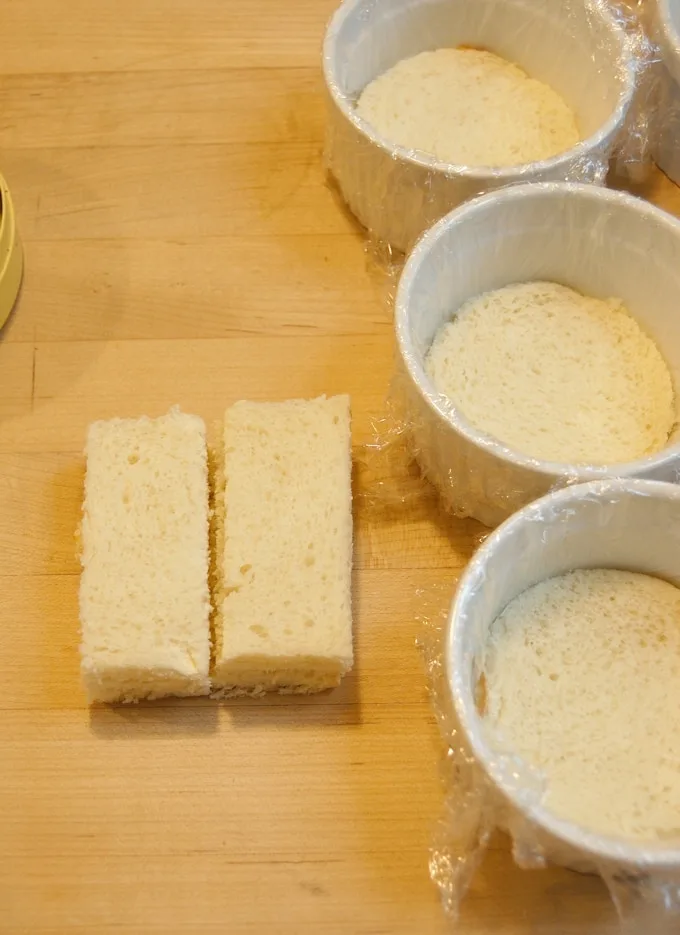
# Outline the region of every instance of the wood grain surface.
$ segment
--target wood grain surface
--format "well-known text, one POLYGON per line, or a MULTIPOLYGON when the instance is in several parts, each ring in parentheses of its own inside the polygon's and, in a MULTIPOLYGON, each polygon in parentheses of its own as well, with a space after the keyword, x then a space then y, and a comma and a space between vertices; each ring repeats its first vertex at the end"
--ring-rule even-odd
MULTIPOLYGON (((451 930, 428 874, 428 851, 442 806, 439 761, 442 751, 415 642, 423 590, 449 588, 479 540, 477 524, 443 519, 427 496, 392 514, 374 508, 356 472, 356 669, 337 693, 310 699, 278 698, 217 704, 206 700, 88 709, 78 680, 77 565, 72 537, 80 510, 84 435, 90 420, 116 415, 159 414, 175 403, 212 421, 237 398, 271 399, 339 392, 352 393, 356 451, 371 435, 372 419, 382 412, 394 358, 386 282, 367 259, 363 237, 326 185, 322 168, 323 120, 319 58, 323 30, 335 0, 68 0, 3 0, 0 16, 0 163, 15 199, 28 264, 20 303, 0 340, 0 929, 1 935, 251 935, 268 932, 278 935, 436 935, 451 930)), ((460 930, 469 935, 603 935, 616 931, 614 914, 600 882, 563 871, 523 872, 515 867, 503 839, 493 844, 464 905, 460 930)), ((657 173, 638 192, 680 214, 680 193, 657 173)))

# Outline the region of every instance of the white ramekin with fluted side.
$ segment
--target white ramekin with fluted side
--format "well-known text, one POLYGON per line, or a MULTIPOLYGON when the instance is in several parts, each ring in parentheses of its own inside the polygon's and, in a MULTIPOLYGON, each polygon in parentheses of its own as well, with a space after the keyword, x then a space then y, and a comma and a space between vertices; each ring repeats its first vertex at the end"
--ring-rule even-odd
POLYGON ((447 505, 457 514, 471 516, 493 527, 530 502, 560 486, 611 476, 677 481, 680 468, 680 437, 676 427, 663 451, 631 462, 601 466, 563 464, 539 460, 516 452, 470 425, 456 406, 438 392, 425 370, 425 359, 437 331, 470 298, 512 283, 542 280, 560 283, 594 298, 619 298, 656 343, 668 365, 676 392, 676 407, 680 402, 680 220, 638 198, 596 186, 561 183, 507 187, 471 201, 447 215, 421 239, 406 262, 396 294, 395 324, 399 353, 397 387, 414 453, 425 475, 435 484, 447 505))
POLYGON ((610 156, 623 129, 636 84, 635 58, 625 33, 602 0, 565 0, 556 4, 540 0, 345 0, 332 18, 324 41, 323 66, 328 95, 327 164, 351 210, 374 238, 406 252, 420 235, 450 210, 473 196, 502 186, 532 181, 564 180, 602 183, 610 156), (441 163, 427 154, 397 146, 381 136, 356 113, 356 102, 365 85, 401 60, 426 50, 460 46, 481 47, 508 59, 561 94, 574 111, 583 139, 577 146, 550 159, 499 169, 441 163))
POLYGON ((596 870, 606 876, 625 873, 631 883, 644 881, 646 874, 657 875, 661 881, 680 872, 680 840, 641 843, 601 835, 558 817, 542 805, 544 786, 531 768, 509 752, 499 752, 485 726, 478 705, 478 684, 482 671, 482 658, 490 626, 511 600, 536 583, 572 570, 588 568, 612 568, 654 575, 680 586, 680 486, 637 479, 613 479, 590 482, 554 492, 519 511, 488 537, 462 575, 450 612, 446 640, 446 672, 463 751, 472 755, 497 798, 495 816, 498 825, 511 831, 517 843, 542 858, 585 871, 596 870))

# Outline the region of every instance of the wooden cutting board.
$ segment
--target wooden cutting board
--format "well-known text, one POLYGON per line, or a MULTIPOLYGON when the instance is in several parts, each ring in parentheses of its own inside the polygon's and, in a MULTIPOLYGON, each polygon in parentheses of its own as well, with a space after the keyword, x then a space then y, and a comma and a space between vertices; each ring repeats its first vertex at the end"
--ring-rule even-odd
MULTIPOLYGON (((88 710, 78 682, 77 577, 73 532, 79 516, 85 427, 93 418, 160 413, 174 402, 212 422, 232 400, 352 393, 356 447, 369 438, 371 417, 381 412, 394 358, 384 281, 367 265, 363 237, 323 182, 320 42, 335 0, 116 0, 4 0, 1 18, 0 83, 0 164, 12 190, 27 253, 22 299, 0 342, 0 932, 4 935, 248 935, 269 932, 279 935, 438 935, 449 929, 428 874, 428 850, 442 805, 437 763, 442 752, 415 643, 420 588, 448 587, 470 555, 480 530, 473 522, 444 521, 427 498, 388 516, 376 514, 356 490, 356 670, 339 691, 327 696, 216 703, 179 701, 88 710)), ((582 935, 614 933, 615 917, 600 882, 561 871, 521 872, 500 839, 490 851, 462 911, 465 935, 582 935)), ((680 192, 657 174, 642 192, 680 214, 680 192)))

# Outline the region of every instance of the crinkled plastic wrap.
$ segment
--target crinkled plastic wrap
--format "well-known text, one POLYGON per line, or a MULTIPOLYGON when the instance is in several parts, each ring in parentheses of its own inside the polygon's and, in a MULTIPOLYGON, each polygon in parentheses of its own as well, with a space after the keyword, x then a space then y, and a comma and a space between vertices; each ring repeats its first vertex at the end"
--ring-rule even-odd
POLYGON ((406 253, 424 231, 455 207, 476 195, 508 185, 546 181, 605 182, 611 159, 631 170, 647 162, 650 150, 650 109, 655 87, 658 50, 646 35, 638 9, 644 0, 345 0, 329 24, 324 46, 324 71, 328 93, 327 166, 344 199, 375 242, 406 253), (488 49, 518 65, 556 90, 573 107, 583 139, 575 148, 550 159, 507 168, 486 168, 442 163, 426 153, 393 145, 356 114, 356 102, 365 86, 396 63, 425 50, 462 45, 488 49))
POLYGON ((609 887, 625 932, 657 935, 680 931, 680 838, 644 843, 602 836, 557 817, 541 805, 548 781, 538 770, 503 748, 484 721, 480 681, 484 675, 485 650, 489 627, 510 601, 537 582, 579 567, 615 567, 661 576, 680 586, 680 487, 642 480, 602 480, 558 491, 532 504, 490 535, 462 575, 449 611, 446 588, 422 595, 420 641, 430 679, 432 697, 447 751, 445 764, 446 804, 430 860, 431 876, 440 888, 445 906, 454 916, 495 828, 510 834, 514 858, 522 868, 539 868, 550 862, 583 872, 598 873, 609 887))
POLYGON ((395 325, 398 349, 396 371, 385 418, 376 422, 374 440, 364 449, 364 459, 372 477, 371 498, 404 502, 417 496, 424 486, 413 466, 437 488, 445 507, 459 516, 471 516, 492 528, 523 506, 555 488, 608 476, 628 476, 675 482, 680 466, 680 434, 677 423, 664 450, 630 463, 604 466, 554 463, 522 455, 471 425, 457 407, 437 390, 427 371, 426 356, 438 331, 466 301, 485 292, 516 282, 549 281, 565 284, 587 296, 620 299, 665 357, 676 391, 676 407, 680 404, 680 331, 677 297, 680 293, 680 221, 640 199, 599 186, 549 183, 509 187, 475 199, 444 218, 422 238, 406 262, 395 297, 395 325))

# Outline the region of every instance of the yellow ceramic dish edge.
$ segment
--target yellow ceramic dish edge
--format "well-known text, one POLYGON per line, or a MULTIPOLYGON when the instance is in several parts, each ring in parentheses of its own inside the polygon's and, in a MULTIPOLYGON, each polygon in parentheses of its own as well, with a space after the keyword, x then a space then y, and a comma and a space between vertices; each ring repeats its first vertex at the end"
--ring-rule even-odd
POLYGON ((20 287, 23 270, 23 253, 17 230, 12 200, 5 179, 0 174, 0 329, 4 325, 15 303, 20 287))

